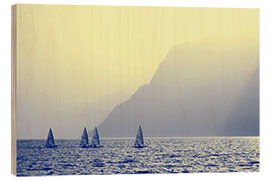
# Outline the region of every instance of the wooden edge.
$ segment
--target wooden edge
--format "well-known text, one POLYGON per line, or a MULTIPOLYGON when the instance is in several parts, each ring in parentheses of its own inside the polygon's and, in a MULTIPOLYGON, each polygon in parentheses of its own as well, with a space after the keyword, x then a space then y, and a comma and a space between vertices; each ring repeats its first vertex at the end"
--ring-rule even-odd
POLYGON ((16 68, 17 60, 17 12, 17 7, 18 6, 14 5, 11 8, 11 173, 16 176, 16 158, 17 160, 16 147, 16 89, 17 73, 16 75, 17 67, 16 68))

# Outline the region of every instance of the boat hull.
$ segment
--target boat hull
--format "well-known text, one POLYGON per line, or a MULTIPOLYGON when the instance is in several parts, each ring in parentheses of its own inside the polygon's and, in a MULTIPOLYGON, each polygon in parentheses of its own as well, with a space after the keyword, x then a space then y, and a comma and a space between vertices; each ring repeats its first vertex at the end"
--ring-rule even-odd
POLYGON ((100 148, 104 146, 98 145, 99 146, 87 145, 80 145, 80 148, 100 148))
POLYGON ((89 148, 91 146, 89 145, 81 145, 78 147, 83 148, 89 148))
POLYGON ((91 145, 90 148, 100 148, 104 146, 98 145, 91 145))
POLYGON ((59 145, 47 145, 44 147, 49 148, 55 148, 59 145))

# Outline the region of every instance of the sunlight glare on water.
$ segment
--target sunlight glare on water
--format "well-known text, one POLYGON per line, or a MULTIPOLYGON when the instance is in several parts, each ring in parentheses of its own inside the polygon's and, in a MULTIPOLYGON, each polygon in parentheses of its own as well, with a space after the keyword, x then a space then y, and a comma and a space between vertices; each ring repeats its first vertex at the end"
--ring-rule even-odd
POLYGON ((46 140, 17 140, 17 176, 48 175, 60 175, 83 174, 114 174, 155 173, 183 173, 206 172, 259 172, 259 137, 205 137, 203 138, 146 138, 145 143, 147 147, 140 149, 133 148, 134 139, 101 139, 102 148, 79 148, 80 140, 56 140, 57 148, 44 148, 46 140))

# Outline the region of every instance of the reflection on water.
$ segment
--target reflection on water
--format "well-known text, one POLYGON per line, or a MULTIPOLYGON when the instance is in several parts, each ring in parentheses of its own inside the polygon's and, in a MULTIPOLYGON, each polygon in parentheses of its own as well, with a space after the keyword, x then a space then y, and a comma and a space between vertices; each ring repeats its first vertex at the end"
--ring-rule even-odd
POLYGON ((146 148, 140 149, 133 148, 134 139, 102 139, 101 142, 104 146, 102 148, 94 149, 90 148, 86 149, 79 148, 80 140, 56 140, 58 147, 53 149, 44 148, 45 140, 17 140, 17 176, 45 175, 60 175, 83 174, 120 174, 145 173, 182 173, 205 172, 255 172, 259 171, 259 137, 225 137, 223 138, 177 138, 145 139, 146 148))

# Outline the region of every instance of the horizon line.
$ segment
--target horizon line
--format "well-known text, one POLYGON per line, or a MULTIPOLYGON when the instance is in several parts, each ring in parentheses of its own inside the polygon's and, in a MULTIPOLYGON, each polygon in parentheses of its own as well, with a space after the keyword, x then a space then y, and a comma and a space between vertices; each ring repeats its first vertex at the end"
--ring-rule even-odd
MULTIPOLYGON (((144 137, 144 139, 171 139, 188 138, 240 138, 238 137, 243 138, 257 138, 261 136, 180 136, 178 137, 144 137)), ((100 136, 100 139, 134 139, 135 137, 135 136, 133 137, 105 137, 101 138, 100 136)), ((47 138, 43 139, 37 138, 38 139, 31 138, 27 139, 29 138, 21 138, 19 139, 15 139, 18 140, 47 140, 47 138)), ((77 139, 71 138, 61 138, 59 139, 55 138, 55 140, 80 140, 80 138, 75 138, 77 139)))

